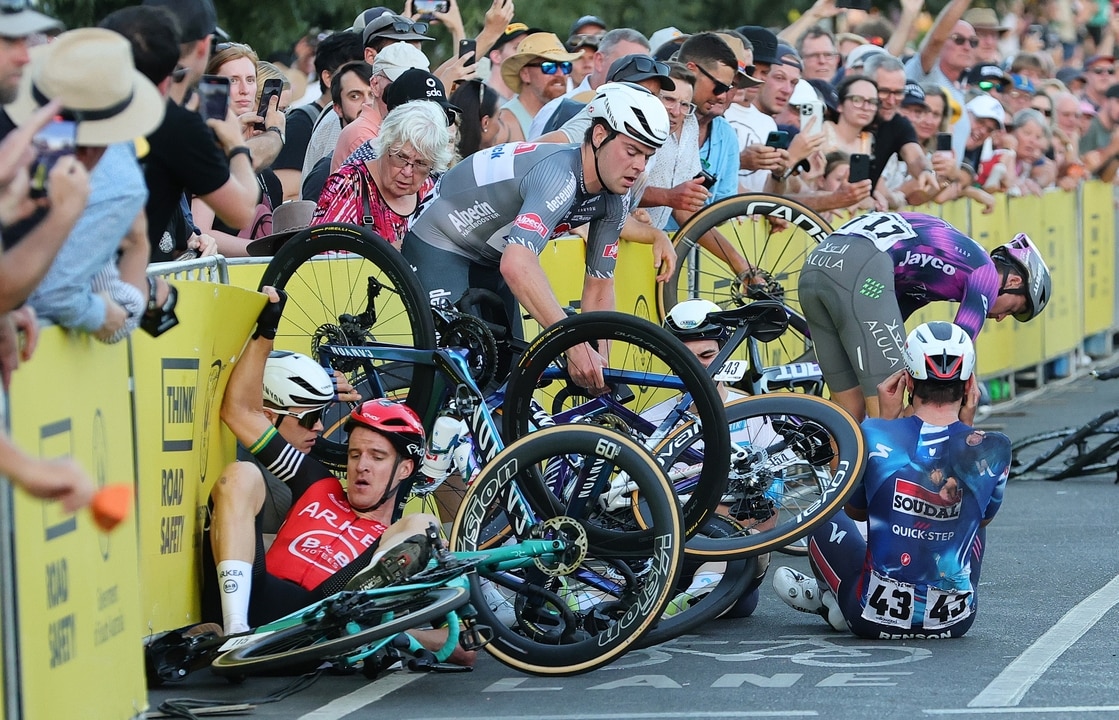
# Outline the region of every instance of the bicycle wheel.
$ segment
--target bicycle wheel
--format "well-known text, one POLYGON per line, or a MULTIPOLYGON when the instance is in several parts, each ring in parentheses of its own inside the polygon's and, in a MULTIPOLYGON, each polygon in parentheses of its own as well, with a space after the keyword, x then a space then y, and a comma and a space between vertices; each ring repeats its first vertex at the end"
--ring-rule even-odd
POLYGON ((700 430, 715 459, 704 462, 696 485, 682 504, 686 537, 697 531, 718 502, 726 483, 729 442, 721 399, 708 373, 691 352, 668 331, 644 319, 618 312, 593 312, 570 317, 546 329, 519 359, 508 381, 503 408, 503 426, 507 438, 519 438, 541 424, 577 422, 592 423, 613 427, 646 439, 679 402, 684 389, 692 395, 693 403, 675 424, 690 428, 689 432, 698 434, 700 430), (607 380, 613 391, 606 397, 591 400, 567 375, 563 355, 568 348, 587 343, 609 343, 610 353, 607 380), (552 418, 534 417, 535 400, 552 418))
POLYGON ((500 662, 524 672, 541 675, 571 675, 590 671, 609 663, 629 649, 655 624, 672 596, 681 567, 683 534, 679 506, 664 475, 646 451, 626 436, 606 428, 564 424, 532 433, 508 446, 471 482, 452 532, 453 549, 460 551, 479 550, 497 541, 560 537, 567 540, 568 552, 549 565, 542 560, 517 570, 496 570, 480 566, 470 594, 480 622, 491 627, 495 637, 485 648, 500 662), (610 487, 619 480, 637 485, 653 522, 651 529, 637 528, 631 511, 619 513, 608 508, 610 487), (570 499, 562 500, 548 490, 544 479, 557 469, 577 476, 570 499))
MULTIPOLYGON (((264 270, 260 285, 284 289, 289 295, 275 340, 277 348, 301 352, 319 360, 316 350, 321 344, 364 345, 375 342, 420 349, 435 349, 435 330, 428 299, 410 266, 388 242, 363 228, 342 223, 311 227, 286 242, 264 270)), ((335 368, 343 372, 364 399, 384 395, 404 400, 423 417, 431 398, 436 373, 433 366, 389 361, 335 361, 335 368), (377 382, 366 376, 370 367, 377 382)), ((333 468, 346 468, 345 434, 341 428, 352 406, 349 402, 329 405, 323 415, 324 432, 310 453, 333 468)))
MULTIPOLYGON (((814 396, 783 393, 737 399, 727 404, 726 410, 733 443, 743 452, 731 465, 731 477, 723 502, 727 512, 746 529, 722 538, 695 536, 689 539, 684 553, 691 558, 714 559, 735 559, 780 549, 805 536, 843 506, 861 477, 866 459, 865 439, 857 422, 838 406, 814 396)), ((679 443, 670 435, 661 445, 675 450, 670 473, 678 493, 686 493, 693 482, 691 469, 696 458, 706 455, 707 449, 692 442, 679 443)))
POLYGON ((1016 479, 1045 479, 1054 481, 1076 476, 1097 474, 1114 471, 1119 451, 1119 425, 1102 424, 1119 414, 1118 410, 1108 413, 1087 426, 1069 427, 1030 436, 1012 444, 1013 455, 1011 476, 1016 479))
MULTIPOLYGON (((753 300, 766 298, 780 300, 796 313, 801 312, 796 289, 802 263, 815 245, 832 233, 831 225, 816 212, 793 200, 768 194, 744 194, 727 198, 706 207, 691 217, 677 232, 674 238, 677 254, 677 265, 673 277, 658 286, 658 311, 662 319, 676 303, 689 298, 706 298, 725 308, 740 306, 753 300), (719 246, 729 248, 743 256, 765 274, 766 284, 748 286, 749 292, 745 292, 735 273, 725 261, 699 244, 705 236, 716 239, 719 246), (780 222, 782 229, 776 229, 771 222, 757 222, 758 216, 780 222)), ((784 364, 802 357, 811 347, 806 328, 799 318, 793 317, 787 332, 763 348, 763 358, 767 366, 784 364)))
MULTIPOLYGON (((747 589, 750 583, 758 574, 758 562, 755 557, 727 562, 722 569, 703 567, 709 563, 688 559, 685 563, 681 579, 677 584, 677 593, 659 622, 640 640, 639 647, 647 647, 662 643, 690 632, 719 617, 733 606, 747 589), (702 569, 720 573, 718 579, 693 598, 686 593, 696 573, 702 569)), ((706 537, 724 537, 741 531, 741 527, 732 519, 719 515, 713 515, 705 524, 699 533, 706 537)))
POLYGON ((342 657, 360 647, 442 618, 468 602, 468 593, 465 587, 438 587, 431 589, 405 591, 397 594, 372 597, 336 611, 341 595, 321 601, 322 613, 309 613, 312 619, 286 629, 265 635, 259 640, 231 650, 215 658, 210 668, 217 674, 233 676, 312 667, 324 661, 342 657))

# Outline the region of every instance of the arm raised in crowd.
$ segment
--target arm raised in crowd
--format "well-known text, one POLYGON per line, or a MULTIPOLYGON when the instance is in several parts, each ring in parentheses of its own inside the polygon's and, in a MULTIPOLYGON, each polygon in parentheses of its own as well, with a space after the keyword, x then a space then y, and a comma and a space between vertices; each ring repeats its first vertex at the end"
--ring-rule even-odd
POLYGON ((205 122, 214 132, 223 150, 229 158, 230 179, 215 191, 200 196, 203 202, 210 207, 221 220, 231 227, 243 227, 252 221, 260 195, 260 188, 256 181, 250 151, 246 152, 240 148, 248 149, 241 134, 239 121, 230 109, 225 120, 210 119, 205 122))

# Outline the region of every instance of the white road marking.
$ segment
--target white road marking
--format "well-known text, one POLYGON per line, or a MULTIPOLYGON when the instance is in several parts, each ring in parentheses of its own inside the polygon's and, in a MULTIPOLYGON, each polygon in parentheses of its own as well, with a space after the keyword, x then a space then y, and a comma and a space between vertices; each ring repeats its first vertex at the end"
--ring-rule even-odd
POLYGON ((301 716, 298 720, 339 720, 370 704, 374 703, 394 691, 422 678, 425 674, 408 672, 395 672, 371 682, 361 688, 326 704, 315 710, 301 716))
POLYGON ((1071 717, 1082 713, 1103 712, 1114 712, 1119 711, 1119 706, 1066 706, 1062 707, 1038 707, 1034 708, 1026 707, 974 708, 948 709, 925 709, 924 713, 930 715, 992 715, 996 714, 1005 715, 1044 714, 1055 713, 1071 717))
POLYGON ((1014 707, 1057 659, 1119 602, 1119 575, 1107 584, 1067 612, 1059 621, 1005 668, 987 687, 968 703, 968 708, 1014 707))
MULTIPOLYGON (((651 720, 689 718, 703 719, 708 718, 778 717, 818 717, 818 712, 809 710, 765 711, 746 711, 736 710, 730 711, 643 713, 619 713, 608 711, 598 714, 527 715, 522 714, 506 717, 490 715, 471 717, 460 717, 459 720, 519 720, 651 720)), ((444 715, 427 718, 413 718, 413 720, 446 720, 444 715)))

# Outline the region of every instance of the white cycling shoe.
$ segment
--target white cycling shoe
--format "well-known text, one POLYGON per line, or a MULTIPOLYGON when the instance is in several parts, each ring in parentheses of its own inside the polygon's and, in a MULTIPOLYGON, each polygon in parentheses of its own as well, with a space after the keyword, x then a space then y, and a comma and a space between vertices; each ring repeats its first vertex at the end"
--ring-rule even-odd
POLYGON ((843 632, 847 631, 848 627, 834 595, 828 590, 821 591, 817 580, 789 567, 778 567, 774 573, 772 585, 778 596, 789 606, 801 612, 819 615, 824 618, 833 629, 843 632))

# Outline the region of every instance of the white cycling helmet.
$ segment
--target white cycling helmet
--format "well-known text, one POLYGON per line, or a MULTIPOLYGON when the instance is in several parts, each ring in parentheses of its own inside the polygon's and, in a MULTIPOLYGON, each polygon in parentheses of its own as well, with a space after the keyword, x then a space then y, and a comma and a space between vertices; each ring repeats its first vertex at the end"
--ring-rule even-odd
POLYGON ((690 341, 712 339, 716 340, 721 344, 727 339, 728 331, 726 327, 717 323, 708 322, 707 317, 710 313, 721 311, 720 306, 706 299, 694 298, 676 304, 667 314, 663 326, 670 331, 682 341, 690 341))
POLYGON ((908 372, 915 380, 956 381, 965 381, 972 376, 975 365, 975 354, 973 342, 963 329, 951 322, 935 321, 922 324, 909 333, 903 349, 904 361, 908 372))
POLYGON ((325 369, 308 356, 288 351, 273 351, 266 362, 263 384, 265 400, 280 408, 295 407, 323 407, 334 399, 335 391, 332 379, 325 369))
POLYGON ((587 104, 587 112, 591 118, 600 118, 614 131, 656 149, 661 147, 666 141, 670 132, 669 117, 661 100, 646 89, 633 83, 611 82, 599 87, 594 98, 587 104))
MULTIPOLYGON (((1014 239, 990 252, 993 260, 1005 262, 1013 267, 1023 280, 1023 287, 1020 293, 1026 296, 1028 303, 1025 311, 1014 315, 1015 319, 1021 322, 1025 322, 1037 316, 1048 303, 1052 290, 1052 282, 1049 270, 1036 247, 1026 233, 1019 233, 1014 239)), ((1018 291, 999 291, 1001 293, 1018 291)))

